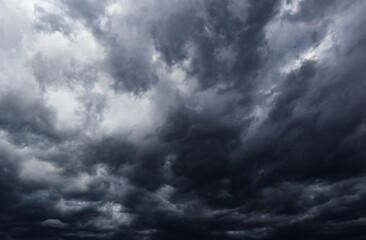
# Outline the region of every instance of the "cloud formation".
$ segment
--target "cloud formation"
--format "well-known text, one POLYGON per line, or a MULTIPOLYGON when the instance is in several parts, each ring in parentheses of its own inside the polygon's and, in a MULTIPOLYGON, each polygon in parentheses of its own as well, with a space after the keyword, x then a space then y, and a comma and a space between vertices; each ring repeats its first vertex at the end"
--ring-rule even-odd
POLYGON ((58 228, 68 228, 68 224, 64 223, 57 219, 48 219, 44 221, 40 224, 45 227, 58 228))
POLYGON ((245 1, 234 0, 180 1, 176 0, 148 1, 117 0, 99 1, 90 0, 34 1, 6 0, 0 2, 0 60, 0 138, 0 239, 129 239, 133 240, 178 239, 261 239, 265 240, 288 239, 363 239, 366 232, 366 161, 366 80, 366 56, 365 1, 315 1, 311 0, 245 1))

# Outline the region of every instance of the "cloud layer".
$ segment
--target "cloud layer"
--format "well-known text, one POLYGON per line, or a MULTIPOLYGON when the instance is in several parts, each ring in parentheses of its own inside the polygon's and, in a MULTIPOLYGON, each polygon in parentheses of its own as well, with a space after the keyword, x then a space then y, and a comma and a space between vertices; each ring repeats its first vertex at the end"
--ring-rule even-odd
POLYGON ((7 0, 0 2, 0 60, 0 239, 160 239, 261 239, 265 240, 286 239, 363 239, 366 233, 366 147, 366 30, 366 1, 306 1, 298 0, 264 1, 215 0, 199 1, 188 0, 136 1, 125 0, 33 1, 7 0))

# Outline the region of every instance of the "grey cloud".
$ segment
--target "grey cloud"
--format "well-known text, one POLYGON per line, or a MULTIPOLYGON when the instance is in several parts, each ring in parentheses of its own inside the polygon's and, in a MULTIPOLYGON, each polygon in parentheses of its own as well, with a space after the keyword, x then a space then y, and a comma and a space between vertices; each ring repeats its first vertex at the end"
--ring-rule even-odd
POLYGON ((77 85, 88 87, 92 86, 95 81, 95 77, 98 73, 98 64, 99 63, 95 62, 95 66, 88 64, 81 64, 76 60, 71 58, 69 59, 56 59, 50 58, 39 53, 32 59, 29 63, 32 68, 34 75, 43 87, 55 85, 65 85, 71 87, 77 85))
POLYGON ((188 72, 198 77, 200 83, 203 88, 207 88, 217 84, 226 84, 228 88, 240 88, 246 89, 253 84, 250 82, 251 74, 256 74, 255 68, 263 61, 260 50, 265 44, 263 37, 263 29, 266 23, 276 11, 276 2, 274 1, 269 4, 259 1, 252 4, 248 4, 248 9, 242 9, 238 8, 233 11, 232 6, 228 1, 208 1, 197 6, 185 9, 175 15, 170 16, 170 20, 154 26, 153 31, 156 48, 162 53, 165 60, 169 65, 181 62, 184 60, 189 60, 188 72), (229 48, 230 49, 226 58, 220 58, 220 52, 224 51, 229 48), (243 22, 243 15, 245 18, 243 22))
MULTIPOLYGON (((105 69, 114 79, 113 89, 117 91, 126 91, 131 92, 137 95, 148 90, 151 85, 155 84, 158 80, 154 65, 151 61, 151 49, 144 33, 144 29, 139 29, 139 18, 134 17, 130 19, 129 16, 123 19, 116 19, 120 21, 120 28, 114 29, 112 23, 107 20, 106 28, 109 28, 105 31, 101 25, 101 18, 106 10, 108 2, 98 3, 93 4, 87 1, 83 2, 79 2, 65 1, 65 5, 69 13, 77 19, 81 19, 92 31, 97 40, 106 48, 107 54, 104 66, 105 69), (131 39, 122 37, 127 34, 136 37, 131 39), (121 21, 126 20, 126 23, 121 21)), ((140 12, 139 8, 134 9, 140 12)))
POLYGON ((70 226, 66 223, 63 223, 63 222, 57 219, 48 219, 44 221, 41 224, 42 226, 47 227, 57 228, 64 229, 62 228, 67 228, 70 226))
POLYGON ((365 95, 366 62, 364 2, 317 1, 239 1, 233 0, 136 2, 132 1, 66 1, 20 7, 31 19, 20 41, 2 44, 1 58, 16 64, 0 70, 0 119, 0 237, 6 239, 145 239, 310 239, 362 239, 365 234, 364 226, 366 217, 365 192, 366 171, 364 143, 366 134, 365 95), (58 90, 65 92, 64 98, 52 104, 51 99, 58 90), (42 46, 44 39, 60 39, 42 46), (61 43, 65 52, 56 49, 61 43), (30 74, 29 79, 22 79, 24 74, 30 74))
POLYGON ((41 99, 34 99, 29 96, 25 96, 20 92, 13 91, 9 90, 10 91, 3 92, 0 101, 0 109, 1 113, 0 122, 0 127, 11 133, 11 137, 18 142, 28 141, 27 137, 31 137, 28 133, 41 136, 51 140, 58 140, 62 138, 62 134, 58 131, 54 123, 55 119, 55 114, 51 109, 44 105, 41 99))
POLYGON ((53 13, 48 13, 43 9, 40 7, 36 8, 35 7, 35 11, 39 16, 34 26, 37 30, 49 32, 61 32, 67 34, 71 33, 70 32, 70 26, 66 23, 64 18, 61 16, 57 14, 53 13))

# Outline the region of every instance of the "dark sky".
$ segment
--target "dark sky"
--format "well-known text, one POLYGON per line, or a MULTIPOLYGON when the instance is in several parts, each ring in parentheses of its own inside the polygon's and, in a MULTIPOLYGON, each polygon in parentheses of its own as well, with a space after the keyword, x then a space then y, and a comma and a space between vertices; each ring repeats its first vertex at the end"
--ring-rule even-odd
POLYGON ((60 240, 94 239, 143 240, 362 240, 366 235, 366 0, 284 0, 280 1, 254 0, 104 0, 1 0, 0 8, 0 240, 60 240))

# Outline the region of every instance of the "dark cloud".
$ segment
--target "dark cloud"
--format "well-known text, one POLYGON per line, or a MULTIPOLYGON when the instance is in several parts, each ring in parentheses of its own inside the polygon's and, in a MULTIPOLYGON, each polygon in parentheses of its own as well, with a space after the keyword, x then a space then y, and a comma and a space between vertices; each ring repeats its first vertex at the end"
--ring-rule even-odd
POLYGON ((65 1, 56 2, 41 1, 28 4, 7 1, 0 3, 4 20, 0 28, 6 37, 0 51, 0 58, 5 63, 0 69, 0 239, 219 239, 364 239, 366 218, 365 191, 366 94, 365 2, 359 1, 245 1, 232 0, 135 2, 131 1, 65 1))
POLYGON ((189 65, 187 71, 197 77, 202 87, 205 88, 211 87, 217 84, 224 84, 228 87, 242 88, 246 89, 250 86, 251 75, 257 73, 259 64, 263 60, 259 50, 264 46, 265 42, 263 35, 264 28, 269 19, 274 15, 277 9, 276 1, 271 1, 271 3, 260 1, 253 3, 249 3, 246 8, 241 9, 236 6, 237 2, 221 1, 205 1, 200 5, 188 8, 169 16, 168 20, 162 19, 154 26, 153 31, 155 46, 162 54, 163 58, 168 65, 178 64, 185 60, 189 60, 189 65))
POLYGON ((0 127, 10 133, 10 137, 16 142, 33 141, 29 138, 40 136, 49 140, 57 140, 62 137, 63 134, 58 132, 54 123, 55 119, 55 113, 43 103, 41 99, 34 99, 30 96, 24 96, 23 92, 11 91, 2 92, 0 99, 0 109, 1 113, 0 122, 0 127))

